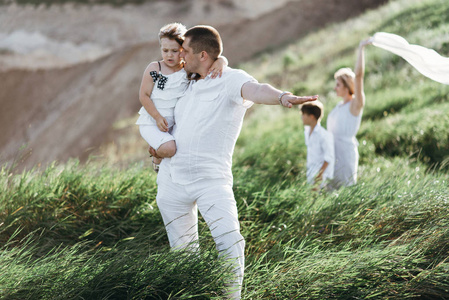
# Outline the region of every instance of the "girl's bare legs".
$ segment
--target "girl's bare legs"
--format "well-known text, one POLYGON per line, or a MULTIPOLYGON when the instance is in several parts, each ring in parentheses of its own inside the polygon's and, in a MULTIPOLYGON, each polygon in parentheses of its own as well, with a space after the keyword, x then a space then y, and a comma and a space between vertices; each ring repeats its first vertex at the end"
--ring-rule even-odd
POLYGON ((156 153, 157 155, 160 159, 168 157, 172 157, 176 152, 176 145, 174 139, 163 144, 157 149, 156 153))
POLYGON ((174 140, 172 140, 163 144, 155 151, 155 155, 151 152, 151 148, 149 151, 153 156, 152 158, 153 166, 154 170, 157 172, 159 168, 159 165, 164 157, 172 157, 176 152, 176 144, 174 140))

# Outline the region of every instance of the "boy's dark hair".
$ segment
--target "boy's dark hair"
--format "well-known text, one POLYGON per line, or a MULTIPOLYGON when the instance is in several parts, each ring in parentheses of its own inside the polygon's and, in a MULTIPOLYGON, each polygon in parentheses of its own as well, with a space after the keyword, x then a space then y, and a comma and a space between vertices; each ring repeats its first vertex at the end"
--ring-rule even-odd
POLYGON ((320 120, 320 119, 322 115, 322 110, 319 106, 312 104, 305 104, 301 106, 301 112, 304 114, 313 115, 316 119, 317 121, 320 120))
POLYGON ((185 38, 190 38, 189 48, 190 47, 192 48, 194 53, 196 54, 202 51, 206 51, 211 58, 215 60, 219 57, 222 52, 222 41, 220 36, 217 30, 211 26, 203 25, 199 25, 191 28, 185 33, 185 38))

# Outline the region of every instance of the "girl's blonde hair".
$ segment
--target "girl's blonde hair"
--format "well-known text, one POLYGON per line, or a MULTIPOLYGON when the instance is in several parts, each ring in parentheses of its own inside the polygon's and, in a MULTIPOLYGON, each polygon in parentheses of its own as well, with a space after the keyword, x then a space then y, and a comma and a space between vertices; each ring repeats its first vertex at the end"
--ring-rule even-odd
POLYGON ((178 23, 171 23, 164 26, 160 29, 158 37, 159 37, 159 42, 160 42, 162 38, 167 38, 173 40, 175 40, 181 47, 183 43, 185 38, 184 37, 186 31, 186 27, 182 24, 178 23))
POLYGON ((334 77, 336 80, 340 80, 343 84, 348 90, 351 96, 352 95, 354 94, 354 90, 355 82, 354 84, 355 77, 355 73, 349 68, 342 68, 335 72, 334 77))

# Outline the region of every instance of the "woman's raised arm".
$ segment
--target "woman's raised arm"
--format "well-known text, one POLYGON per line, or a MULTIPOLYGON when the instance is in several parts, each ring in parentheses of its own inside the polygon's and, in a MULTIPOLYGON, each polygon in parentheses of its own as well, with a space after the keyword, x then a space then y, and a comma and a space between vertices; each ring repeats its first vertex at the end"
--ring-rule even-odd
POLYGON ((372 43, 372 39, 370 37, 369 39, 361 41, 359 45, 357 59, 355 67, 354 98, 351 104, 350 111, 354 116, 358 116, 362 110, 365 104, 364 83, 365 62, 364 53, 364 47, 367 45, 372 43))

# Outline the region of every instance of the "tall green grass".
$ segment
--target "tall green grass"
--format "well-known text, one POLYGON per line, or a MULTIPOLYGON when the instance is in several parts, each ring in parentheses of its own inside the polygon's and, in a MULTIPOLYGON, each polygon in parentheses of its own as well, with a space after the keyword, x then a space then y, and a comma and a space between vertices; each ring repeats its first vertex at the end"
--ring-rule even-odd
MULTIPOLYGON (((367 50, 366 89, 367 101, 358 138, 360 155, 359 181, 356 186, 326 193, 313 192, 306 182, 306 150, 299 110, 264 106, 254 108, 249 112, 235 150, 233 165, 235 193, 243 236, 246 240, 246 267, 242 299, 447 299, 449 294, 449 238, 448 111, 448 88, 424 78, 399 58, 371 46, 367 50)), ((63 165, 54 164, 43 170, 36 169, 13 175, 5 166, 0 173, 0 299, 223 299, 230 273, 225 261, 219 259, 209 232, 203 220, 199 222, 202 250, 198 253, 170 251, 163 224, 155 200, 157 190, 155 174, 147 161, 121 168, 91 161, 84 165, 72 161, 63 165)), ((341 66, 353 65, 357 41, 379 30, 402 34, 412 42, 419 42, 442 52, 447 48, 447 16, 434 17, 448 12, 449 4, 438 0, 398 0, 357 18, 312 34, 287 49, 264 55, 243 67, 263 81, 282 84, 286 89, 320 94, 328 112, 338 100, 332 91, 333 84, 332 73, 341 66)))
POLYGON ((150 176, 146 178, 134 169, 113 172, 105 166, 92 164, 81 168, 76 161, 60 166, 54 164, 41 172, 31 171, 16 175, 7 174, 7 168, 1 171, 1 181, 2 191, 0 216, 3 224, 0 242, 5 243, 14 233, 20 224, 20 231, 17 237, 22 238, 38 228, 44 229, 39 239, 49 247, 55 246, 52 241, 72 243, 89 238, 108 245, 138 232, 148 231, 147 235, 162 227, 162 221, 153 217, 159 213, 155 211, 155 197, 156 185, 150 176), (147 219, 143 228, 142 218, 147 219))
MULTIPOLYGON (((349 297, 402 299, 418 297, 444 299, 449 288, 448 259, 448 223, 449 179, 446 173, 425 171, 425 165, 410 162, 403 158, 391 159, 377 158, 360 168, 360 180, 357 186, 323 194, 313 192, 306 185, 304 172, 294 172, 291 164, 297 163, 288 152, 270 151, 270 144, 275 141, 288 144, 289 134, 268 136, 252 149, 245 147, 241 154, 243 161, 253 153, 266 153, 262 161, 293 162, 279 163, 275 166, 262 164, 255 170, 248 166, 237 167, 235 193, 238 202, 242 231, 247 243, 247 264, 243 299, 345 299, 349 297), (284 174, 289 180, 278 179, 278 174, 284 174)), ((28 206, 21 216, 13 213, 27 202, 19 193, 9 193, 11 219, 2 219, 1 236, 6 240, 0 250, 1 271, 0 296, 6 299, 201 299, 220 298, 224 290, 224 283, 229 273, 218 259, 210 235, 201 221, 203 251, 199 255, 186 252, 169 252, 158 209, 146 207, 148 200, 155 196, 154 179, 149 168, 138 165, 126 170, 108 170, 100 175, 89 177, 90 166, 74 166, 64 168, 65 174, 59 182, 75 182, 79 174, 87 174, 87 180, 78 185, 120 187, 126 179, 136 183, 133 189, 124 189, 119 193, 105 193, 114 207, 102 206, 102 199, 92 187, 84 198, 89 199, 97 217, 90 225, 94 230, 87 234, 85 220, 90 210, 82 210, 84 203, 80 202, 70 215, 71 222, 48 228, 48 221, 42 223, 42 216, 52 215, 59 207, 51 203, 57 198, 45 184, 61 174, 57 166, 46 170, 46 179, 35 185, 28 181, 27 189, 31 195, 41 194, 41 205, 28 206), (122 199, 134 199, 133 209, 128 210, 122 199), (148 184, 136 184, 142 180, 148 184), (109 213, 98 213, 105 209, 109 213), (47 207, 44 215, 41 209, 47 207)), ((8 192, 25 184, 19 180, 24 175, 10 175, 8 192)), ((3 189, 1 203, 7 203, 3 189)))
POLYGON ((41 172, 31 171, 15 175, 2 171, 0 205, 1 214, 0 231, 1 242, 0 255, 0 297, 6 299, 184 299, 192 297, 199 299, 209 299, 211 294, 222 295, 224 281, 230 273, 209 246, 202 253, 170 252, 162 220, 155 204, 155 178, 151 170, 138 166, 124 170, 113 170, 103 165, 90 164, 82 167, 76 161, 61 166, 53 165, 41 172))

